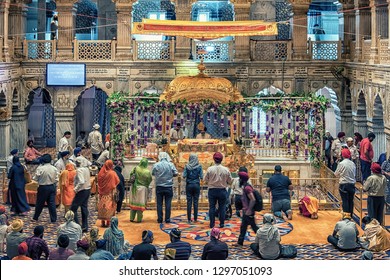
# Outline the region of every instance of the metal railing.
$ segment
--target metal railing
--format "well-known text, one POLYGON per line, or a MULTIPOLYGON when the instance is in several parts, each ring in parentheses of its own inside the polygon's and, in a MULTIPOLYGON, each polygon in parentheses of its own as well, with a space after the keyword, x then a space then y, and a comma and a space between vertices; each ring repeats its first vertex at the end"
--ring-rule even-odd
POLYGON ((174 60, 175 41, 173 37, 172 40, 160 41, 141 41, 133 40, 133 61, 167 61, 174 60))
POLYGON ((116 48, 117 40, 79 40, 75 39, 73 42, 74 46, 74 61, 111 61, 115 60, 116 48))
POLYGON ((292 48, 292 41, 276 41, 254 40, 250 40, 250 45, 251 61, 282 61, 291 60, 292 48))
POLYGON ((26 38, 23 42, 23 54, 25 59, 28 60, 51 60, 55 59, 56 55, 56 47, 57 41, 55 40, 26 40, 26 38))

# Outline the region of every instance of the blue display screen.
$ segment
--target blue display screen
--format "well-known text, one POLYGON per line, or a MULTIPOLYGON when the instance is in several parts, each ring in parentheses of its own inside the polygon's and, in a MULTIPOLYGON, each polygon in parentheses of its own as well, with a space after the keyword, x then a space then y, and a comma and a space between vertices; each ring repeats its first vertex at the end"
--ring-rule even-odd
POLYGON ((85 86, 86 82, 86 65, 79 63, 48 63, 46 66, 46 86, 85 86))

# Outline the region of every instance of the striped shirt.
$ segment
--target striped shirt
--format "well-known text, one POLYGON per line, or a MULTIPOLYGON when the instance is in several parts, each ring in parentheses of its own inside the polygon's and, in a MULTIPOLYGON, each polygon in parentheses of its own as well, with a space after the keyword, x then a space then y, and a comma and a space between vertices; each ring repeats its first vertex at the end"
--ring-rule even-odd
POLYGON ((179 241, 175 241, 166 245, 166 249, 170 248, 175 249, 176 249, 175 260, 188 260, 191 254, 191 245, 187 242, 182 241, 178 240, 179 241))

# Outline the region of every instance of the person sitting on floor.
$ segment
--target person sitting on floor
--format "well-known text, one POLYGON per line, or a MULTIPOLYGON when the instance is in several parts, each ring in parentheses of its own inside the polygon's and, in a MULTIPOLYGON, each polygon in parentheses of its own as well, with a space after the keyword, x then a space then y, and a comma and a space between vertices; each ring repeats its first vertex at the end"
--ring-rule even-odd
POLYGON ((39 157, 43 155, 39 151, 34 148, 33 142, 32 140, 28 140, 26 146, 27 144, 27 147, 24 153, 24 158, 26 163, 29 164, 40 164, 41 162, 39 157))
POLYGON ((363 260, 373 260, 373 253, 371 251, 367 251, 367 250, 363 252, 361 258, 363 260))
POLYGON ((6 252, 9 259, 12 259, 18 255, 18 248, 19 244, 25 241, 27 237, 25 233, 23 233, 23 228, 24 224, 22 220, 20 219, 15 219, 10 226, 10 228, 11 232, 7 235, 6 240, 6 252))
POLYGON ((85 235, 85 237, 84 238, 88 241, 89 245, 89 247, 86 253, 87 253, 88 256, 90 256, 97 250, 96 246, 96 242, 99 238, 99 228, 95 226, 93 226, 90 231, 89 234, 85 235))
POLYGON ((116 257, 119 255, 123 253, 124 239, 124 235, 123 231, 118 228, 118 218, 114 216, 112 216, 110 222, 110 227, 105 230, 103 237, 107 242, 106 245, 106 250, 112 253, 113 256, 116 257))
POLYGON ((114 256, 108 251, 104 248, 106 248, 106 242, 108 242, 104 239, 101 239, 96 241, 96 246, 97 250, 90 256, 90 260, 114 260, 114 256))
POLYGON ((13 260, 33 260, 30 257, 26 256, 26 255, 28 251, 28 246, 26 242, 23 242, 18 245, 18 255, 11 259, 13 260))
POLYGON ((173 228, 170 232, 170 237, 171 243, 167 244, 165 249, 175 249, 176 251, 174 259, 177 260, 187 260, 190 258, 191 254, 191 244, 180 240, 181 236, 181 232, 178 228, 173 228))
POLYGON ((5 213, 5 206, 1 205, 0 206, 0 253, 1 253, 5 252, 5 248, 7 232, 9 224, 8 220, 8 216, 5 213))
POLYGON ((70 241, 67 247, 75 252, 76 248, 76 242, 82 238, 82 230, 81 226, 74 221, 74 212, 70 210, 65 214, 65 220, 66 222, 60 225, 57 231, 57 235, 59 236, 65 234, 67 235, 70 241))
POLYGON ((360 244, 361 242, 362 247, 370 251, 380 252, 381 251, 386 251, 390 249, 390 233, 382 226, 380 224, 377 220, 369 216, 365 216, 362 220, 362 222, 365 226, 364 233, 360 239, 360 244))
POLYGON ((77 243, 77 248, 75 254, 68 257, 68 260, 89 260, 90 258, 86 253, 89 247, 89 245, 88 241, 83 239, 84 240, 78 240, 77 243))
POLYGON ((310 196, 304 196, 299 202, 299 208, 300 214, 304 216, 304 217, 308 217, 314 219, 318 219, 319 202, 317 198, 310 196))
POLYGON ((154 241, 153 232, 149 230, 144 230, 142 233, 142 243, 139 244, 134 247, 131 259, 134 260, 151 260, 152 255, 154 260, 158 260, 156 247, 150 243, 154 241))
POLYGON ((273 214, 268 213, 263 216, 263 225, 258 230, 256 234, 255 242, 250 245, 250 247, 257 256, 263 259, 270 260, 274 260, 280 258, 294 258, 297 254, 297 250, 295 246, 291 245, 280 245, 281 237, 278 228, 274 224, 276 220, 273 214))
POLYGON ((202 255, 201 259, 204 260, 226 260, 228 257, 228 246, 225 242, 221 241, 220 242, 221 232, 219 228, 213 228, 210 233, 210 242, 209 242, 204 246, 202 255))
POLYGON ((69 244, 69 238, 66 234, 62 234, 58 236, 57 243, 58 247, 51 250, 49 254, 49 260, 67 260, 69 257, 70 256, 74 254, 74 251, 67 248, 69 244))
POLYGON ((47 243, 43 238, 44 228, 42 225, 39 225, 34 228, 34 235, 26 239, 26 242, 28 246, 28 254, 27 254, 31 259, 36 260, 40 260, 43 253, 44 259, 47 260, 49 256, 49 249, 47 243))
POLYGON ((354 251, 360 247, 357 242, 359 233, 356 225, 351 219, 350 213, 344 213, 341 221, 337 222, 334 229, 333 234, 328 236, 327 240, 336 248, 341 251, 354 251))
POLYGON ((96 161, 96 164, 99 166, 97 167, 102 167, 107 160, 110 159, 110 151, 109 153, 110 147, 110 142, 106 142, 105 144, 105 148, 102 153, 101 153, 96 161))

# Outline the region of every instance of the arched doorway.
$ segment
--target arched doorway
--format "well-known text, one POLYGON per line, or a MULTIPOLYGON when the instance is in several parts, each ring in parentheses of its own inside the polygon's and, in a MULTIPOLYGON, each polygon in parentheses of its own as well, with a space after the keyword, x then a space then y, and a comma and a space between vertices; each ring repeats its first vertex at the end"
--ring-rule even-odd
POLYGON ((373 132, 376 136, 375 140, 372 142, 374 150, 374 161, 377 161, 380 154, 386 152, 386 136, 384 130, 383 110, 383 106, 382 101, 379 95, 380 94, 378 94, 375 99, 373 108, 372 130, 373 132))
MULTIPOLYGON (((325 130, 329 131, 334 138, 337 137, 338 132, 342 131, 341 130, 341 119, 340 110, 336 93, 330 88, 326 87, 323 88, 318 90, 316 93, 317 96, 323 96, 330 100, 332 106, 326 110, 325 115, 325 130)), ((349 135, 347 136, 351 136, 353 135, 349 135)))
POLYGON ((27 108, 28 116, 28 128, 31 132, 34 137, 34 145, 37 147, 56 147, 56 126, 54 113, 54 109, 52 105, 51 97, 49 93, 46 89, 42 88, 38 88, 30 91, 28 100, 29 104, 27 108))
POLYGON ((92 130, 92 126, 95 124, 100 124, 100 131, 104 139, 105 135, 110 132, 110 114, 107 106, 106 105, 106 101, 108 97, 106 92, 94 86, 83 91, 79 97, 77 103, 75 110, 77 120, 76 125, 76 138, 82 130, 87 134, 92 130))
POLYGON ((366 104, 365 97, 363 91, 360 91, 358 97, 357 108, 356 115, 354 119, 354 124, 355 132, 359 132, 363 137, 366 137, 368 131, 367 128, 367 123, 366 104))

